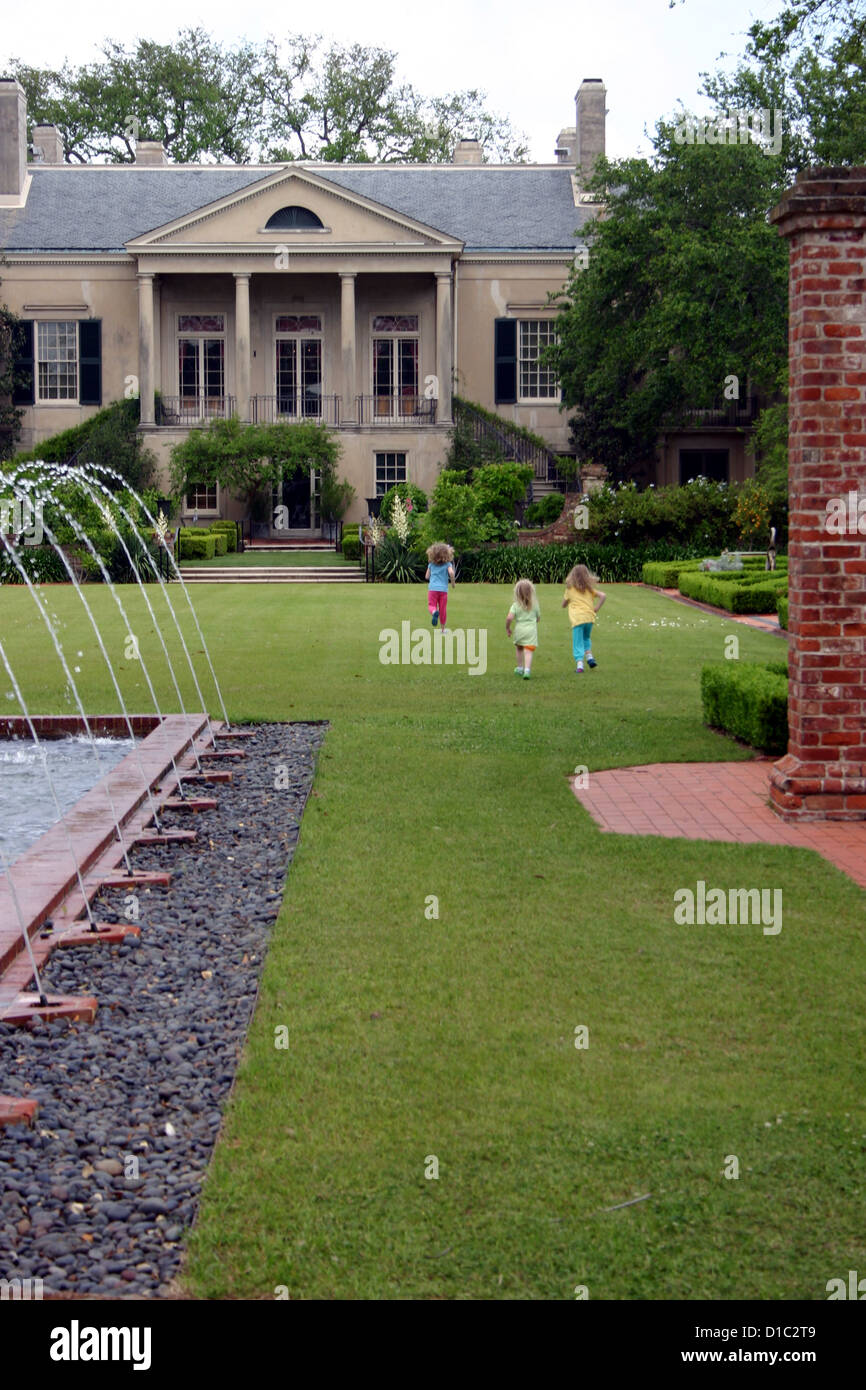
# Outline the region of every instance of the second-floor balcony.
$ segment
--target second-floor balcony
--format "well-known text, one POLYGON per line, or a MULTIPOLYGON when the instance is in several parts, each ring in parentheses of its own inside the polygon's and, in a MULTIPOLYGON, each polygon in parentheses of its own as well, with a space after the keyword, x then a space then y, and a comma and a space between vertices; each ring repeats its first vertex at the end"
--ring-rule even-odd
POLYGON ((750 395, 740 399, 717 399, 709 407, 688 409, 680 416, 667 422, 667 428, 747 428, 753 425, 762 406, 757 396, 750 395))
POLYGON ((206 424, 215 419, 229 419, 235 411, 235 398, 231 396, 209 396, 201 395, 167 396, 161 395, 156 398, 155 421, 156 425, 169 426, 194 427, 206 424))
POLYGON ((341 397, 337 395, 322 396, 317 390, 295 395, 255 395, 250 398, 250 418, 253 423, 294 423, 303 422, 339 425, 341 414, 341 397))
POLYGON ((387 394, 356 397, 358 423, 366 425, 373 424, 411 426, 436 425, 438 399, 415 394, 387 394))

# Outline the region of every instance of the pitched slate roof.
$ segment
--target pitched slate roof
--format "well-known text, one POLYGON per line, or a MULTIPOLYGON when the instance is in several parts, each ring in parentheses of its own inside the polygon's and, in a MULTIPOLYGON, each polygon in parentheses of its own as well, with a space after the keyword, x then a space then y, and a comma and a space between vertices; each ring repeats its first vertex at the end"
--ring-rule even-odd
MULTIPOLYGON (((589 210, 575 206, 568 167, 427 166, 417 167, 302 165, 296 167, 385 206, 463 241, 467 250, 572 250, 576 230, 589 220, 589 210)), ((128 241, 274 175, 276 166, 217 168, 31 168, 34 177, 24 209, 0 208, 0 246, 9 251, 119 252, 128 241)))

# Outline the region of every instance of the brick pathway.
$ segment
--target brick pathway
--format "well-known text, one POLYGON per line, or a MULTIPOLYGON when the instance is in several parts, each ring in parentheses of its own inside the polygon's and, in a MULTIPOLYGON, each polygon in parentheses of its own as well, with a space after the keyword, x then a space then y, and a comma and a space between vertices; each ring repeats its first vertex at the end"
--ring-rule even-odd
POLYGON ((738 762, 657 764, 589 773, 587 788, 575 786, 576 778, 570 779, 576 796, 605 832, 745 843, 783 844, 817 851, 866 889, 866 822, 840 822, 788 823, 781 821, 768 804, 770 758, 738 762))

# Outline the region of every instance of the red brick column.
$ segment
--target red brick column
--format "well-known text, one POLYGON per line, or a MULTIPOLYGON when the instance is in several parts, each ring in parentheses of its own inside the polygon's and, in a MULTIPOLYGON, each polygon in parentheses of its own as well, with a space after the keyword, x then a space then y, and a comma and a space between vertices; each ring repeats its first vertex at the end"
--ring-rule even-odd
POLYGON ((790 243, 790 397, 789 412, 790 558, 788 752, 773 768, 770 779, 772 804, 783 817, 795 819, 866 819, 866 168, 811 169, 800 175, 770 216, 790 243))

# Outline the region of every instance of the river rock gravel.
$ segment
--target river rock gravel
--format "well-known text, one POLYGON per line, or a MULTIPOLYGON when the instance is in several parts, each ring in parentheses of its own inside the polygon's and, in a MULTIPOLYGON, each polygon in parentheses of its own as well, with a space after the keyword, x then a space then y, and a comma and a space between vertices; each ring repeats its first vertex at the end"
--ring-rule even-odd
POLYGON ((0 1128, 0 1278, 42 1278, 44 1292, 104 1296, 166 1296, 182 1262, 185 1235, 195 1218, 201 1186, 252 1014, 268 938, 278 912, 325 728, 319 724, 254 725, 255 737, 219 745, 244 750, 245 760, 219 760, 233 771, 233 781, 195 792, 217 796, 217 809, 198 813, 165 812, 165 828, 196 828, 196 842, 136 847, 131 853, 133 868, 172 870, 169 889, 105 891, 93 905, 98 920, 137 920, 143 931, 120 946, 54 950, 42 973, 47 993, 95 994, 100 1005, 93 1025, 50 1023, 29 1031, 0 1024, 0 1091, 40 1102, 34 1124, 0 1128))

